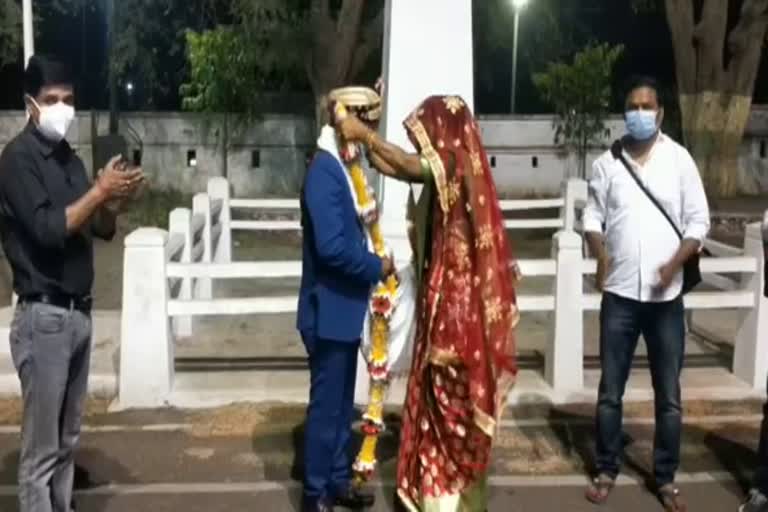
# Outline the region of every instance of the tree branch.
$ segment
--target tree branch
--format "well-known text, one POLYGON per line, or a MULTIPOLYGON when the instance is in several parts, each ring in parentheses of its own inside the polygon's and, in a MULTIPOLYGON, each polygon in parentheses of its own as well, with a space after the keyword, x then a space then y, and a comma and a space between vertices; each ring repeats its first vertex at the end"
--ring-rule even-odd
POLYGON ((359 35, 362 16, 365 4, 365 0, 343 0, 336 27, 336 39, 334 55, 334 85, 340 85, 347 79, 356 49, 359 35))
POLYGON ((728 0, 704 0, 700 20, 694 28, 694 45, 697 53, 696 72, 696 88, 697 92, 705 89, 718 91, 723 89, 725 73, 723 58, 723 51, 726 41, 728 13, 728 0))
POLYGON ((305 64, 307 72, 307 76, 311 86, 316 95, 325 93, 328 87, 326 77, 333 64, 333 46, 335 42, 334 32, 335 28, 330 9, 329 0, 312 0, 309 17, 309 40, 310 46, 305 64))
POLYGON ((730 60, 727 70, 728 90, 735 94, 752 96, 754 89, 754 85, 758 74, 762 48, 761 42, 765 40, 768 29, 768 0, 744 0, 738 22, 731 32, 728 41, 728 49, 730 53, 730 60))
POLYGON ((671 33, 676 63, 676 74, 678 86, 681 94, 692 94, 696 92, 696 54, 694 46, 694 13, 692 0, 665 0, 667 22, 671 33))
POLYGON ((373 53, 381 47, 383 38, 384 18, 384 8, 382 8, 376 16, 361 30, 362 40, 354 52, 347 76, 347 80, 352 80, 356 78, 362 70, 370 58, 373 53))

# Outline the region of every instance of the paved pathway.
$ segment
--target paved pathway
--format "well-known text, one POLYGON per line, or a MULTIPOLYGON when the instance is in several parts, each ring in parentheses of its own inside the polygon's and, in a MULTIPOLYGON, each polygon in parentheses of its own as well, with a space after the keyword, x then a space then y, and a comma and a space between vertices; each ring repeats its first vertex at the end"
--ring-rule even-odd
MULTIPOLYGON (((78 512, 132 512, 141 511, 164 512, 233 512, 248 511, 291 512, 298 511, 299 493, 297 488, 287 490, 278 484, 264 486, 264 490, 242 491, 233 486, 229 490, 226 485, 210 489, 200 485, 172 487, 153 492, 151 488, 132 490, 137 492, 119 493, 130 489, 100 490, 78 495, 78 512)), ((601 507, 592 506, 582 498, 581 487, 499 485, 493 488, 489 506, 490 512, 645 512, 661 510, 656 500, 641 488, 635 485, 621 487, 615 490, 609 503, 601 507)), ((740 489, 733 482, 719 483, 686 484, 681 487, 688 498, 690 512, 736 512, 739 502, 740 489)), ((377 504, 372 512, 388 512, 396 510, 391 502, 392 488, 379 488, 377 492, 377 504)), ((0 497, 0 511, 16 511, 14 497, 0 497)))
MULTIPOLYGON (((145 411, 90 415, 76 461, 85 471, 79 473, 78 512, 167 511, 192 512, 297 511, 301 460, 302 410, 296 407, 240 405, 211 411, 145 411)), ((498 437, 492 471, 490 511, 652 512, 661 510, 654 498, 641 483, 650 459, 653 434, 650 403, 629 405, 626 425, 628 468, 607 507, 595 507, 582 500, 585 476, 593 446, 590 405, 572 406, 545 411, 535 407, 520 407, 511 413, 498 437)), ((692 512, 735 512, 752 468, 759 420, 759 404, 755 402, 736 403, 688 403, 680 481, 692 512)), ((11 414, 0 428, 0 511, 15 512, 18 430, 11 414)), ((391 420, 392 433, 381 441, 381 480, 373 484, 379 499, 375 511, 393 511, 391 486, 396 462, 397 421, 391 420)))

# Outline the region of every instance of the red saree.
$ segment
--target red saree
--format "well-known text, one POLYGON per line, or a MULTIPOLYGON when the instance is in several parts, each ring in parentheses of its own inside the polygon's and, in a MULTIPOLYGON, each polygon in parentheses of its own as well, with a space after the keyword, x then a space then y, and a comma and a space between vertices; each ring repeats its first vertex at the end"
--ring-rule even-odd
POLYGON ((406 130, 421 156, 428 161, 437 194, 431 217, 431 239, 428 246, 417 315, 418 321, 412 365, 404 410, 397 474, 398 495, 410 511, 441 511, 485 510, 485 477, 490 459, 492 439, 516 372, 513 330, 519 318, 514 288, 518 272, 504 227, 495 187, 476 122, 462 99, 454 97, 429 97, 405 122, 406 130))

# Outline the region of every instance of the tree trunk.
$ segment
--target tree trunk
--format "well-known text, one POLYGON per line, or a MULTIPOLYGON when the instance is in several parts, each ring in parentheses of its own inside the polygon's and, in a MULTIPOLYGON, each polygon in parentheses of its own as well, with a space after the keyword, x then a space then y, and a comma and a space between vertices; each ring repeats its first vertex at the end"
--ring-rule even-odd
POLYGON ((699 169, 707 191, 712 195, 720 198, 733 197, 739 193, 740 176, 739 155, 742 137, 749 118, 752 101, 750 96, 736 95, 711 91, 696 94, 679 96, 684 139, 699 169))
POLYGON ((316 133, 319 134, 324 124, 330 122, 330 116, 328 110, 328 102, 326 93, 319 93, 315 95, 315 121, 316 133))
POLYGON ((750 112, 752 96, 760 62, 762 47, 768 25, 768 0, 741 0, 738 17, 729 24, 729 8, 734 3, 724 0, 708 0, 700 3, 690 0, 665 0, 667 19, 672 37, 675 54, 677 82, 680 93, 680 102, 684 139, 698 165, 708 193, 716 197, 732 197, 739 192, 739 147, 750 112))
POLYGON ((308 79, 315 95, 316 103, 316 125, 318 133, 325 119, 326 96, 334 88, 347 85, 351 85, 370 57, 380 47, 383 36, 384 9, 380 10, 375 18, 363 25, 363 12, 366 4, 365 0, 343 0, 335 18, 332 13, 330 0, 312 0, 310 10, 311 51, 308 52, 305 64, 308 79))

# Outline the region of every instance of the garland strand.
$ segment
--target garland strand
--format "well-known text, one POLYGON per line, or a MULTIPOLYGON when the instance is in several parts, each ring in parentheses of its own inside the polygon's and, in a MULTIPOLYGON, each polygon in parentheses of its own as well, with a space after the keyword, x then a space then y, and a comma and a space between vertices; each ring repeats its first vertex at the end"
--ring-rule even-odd
MULTIPOLYGON (((368 369, 370 379, 369 402, 363 417, 361 431, 364 435, 362 446, 353 466, 355 484, 359 486, 367 482, 372 478, 377 464, 376 449, 379 436, 385 429, 383 418, 384 401, 389 385, 389 350, 390 320, 396 307, 396 295, 399 284, 396 275, 390 275, 387 279, 378 283, 375 288, 370 301, 372 320, 370 325, 372 345, 368 369)), ((387 250, 378 220, 377 204, 360 162, 359 149, 353 144, 347 144, 341 150, 340 155, 345 163, 353 185, 357 203, 357 209, 372 241, 374 252, 380 257, 388 256, 387 250)), ((347 115, 347 110, 341 103, 337 103, 334 111, 337 122, 343 120, 347 115)))

